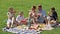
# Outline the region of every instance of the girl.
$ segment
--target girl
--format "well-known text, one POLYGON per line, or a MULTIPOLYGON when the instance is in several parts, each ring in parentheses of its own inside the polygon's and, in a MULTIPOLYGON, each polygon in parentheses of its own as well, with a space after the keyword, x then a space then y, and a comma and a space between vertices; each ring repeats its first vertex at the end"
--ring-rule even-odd
POLYGON ((9 12, 7 14, 8 18, 7 23, 7 28, 9 28, 13 26, 13 23, 15 19, 14 20, 15 16, 15 12, 12 7, 10 9, 9 7, 9 12))

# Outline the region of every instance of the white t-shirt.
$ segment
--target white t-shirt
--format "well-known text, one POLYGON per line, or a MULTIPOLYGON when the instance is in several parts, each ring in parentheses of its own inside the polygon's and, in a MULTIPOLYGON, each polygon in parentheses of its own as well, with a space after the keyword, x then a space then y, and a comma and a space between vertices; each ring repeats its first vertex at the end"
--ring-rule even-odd
POLYGON ((47 16, 47 20, 50 21, 51 19, 51 17, 49 16, 47 16))
POLYGON ((24 16, 22 16, 18 15, 16 19, 17 22, 19 22, 24 19, 24 16))

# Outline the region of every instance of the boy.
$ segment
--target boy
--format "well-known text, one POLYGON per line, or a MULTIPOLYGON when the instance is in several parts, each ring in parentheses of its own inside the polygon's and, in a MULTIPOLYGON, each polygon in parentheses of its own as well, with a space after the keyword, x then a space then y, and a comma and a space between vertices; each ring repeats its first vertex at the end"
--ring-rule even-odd
POLYGON ((54 7, 51 8, 51 14, 52 12, 51 17, 51 23, 55 25, 57 25, 58 19, 58 17, 57 12, 56 12, 54 7))
POLYGON ((57 21, 58 19, 58 17, 57 12, 56 12, 54 7, 52 7, 51 10, 52 15, 51 16, 53 20, 57 21))
POLYGON ((21 24, 22 20, 24 20, 24 17, 23 12, 20 12, 16 19, 16 21, 19 23, 17 24, 21 24))

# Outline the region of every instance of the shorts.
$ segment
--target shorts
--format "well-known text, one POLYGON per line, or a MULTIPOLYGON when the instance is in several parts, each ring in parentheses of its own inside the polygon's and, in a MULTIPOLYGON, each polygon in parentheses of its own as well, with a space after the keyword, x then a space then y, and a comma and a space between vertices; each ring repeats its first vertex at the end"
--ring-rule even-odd
POLYGON ((7 23, 8 28, 9 26, 12 22, 12 21, 13 20, 9 19, 8 18, 7 23))

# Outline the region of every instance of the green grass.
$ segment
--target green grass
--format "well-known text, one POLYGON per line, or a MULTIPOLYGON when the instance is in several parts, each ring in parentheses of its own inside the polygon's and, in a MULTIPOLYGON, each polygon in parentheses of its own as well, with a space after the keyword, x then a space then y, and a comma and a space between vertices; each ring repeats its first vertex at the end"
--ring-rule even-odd
MULTIPOLYGON (((55 7, 58 14, 59 19, 60 17, 60 11, 59 13, 60 9, 60 0, 0 0, 0 34, 11 34, 13 33, 4 32, 3 33, 2 28, 6 26, 6 22, 5 21, 7 20, 7 16, 6 15, 8 11, 9 6, 10 7, 13 7, 14 9, 14 11, 15 9, 17 13, 16 14, 20 13, 19 12, 19 11, 23 11, 24 12, 24 16, 27 17, 28 15, 28 10, 30 10, 33 5, 39 6, 38 5, 42 4, 44 10, 46 10, 46 13, 49 12, 51 7, 55 7)), ((47 31, 43 31, 42 34, 60 34, 60 27, 56 28, 55 30, 47 31)), ((60 22, 60 19, 59 20, 60 22)))

